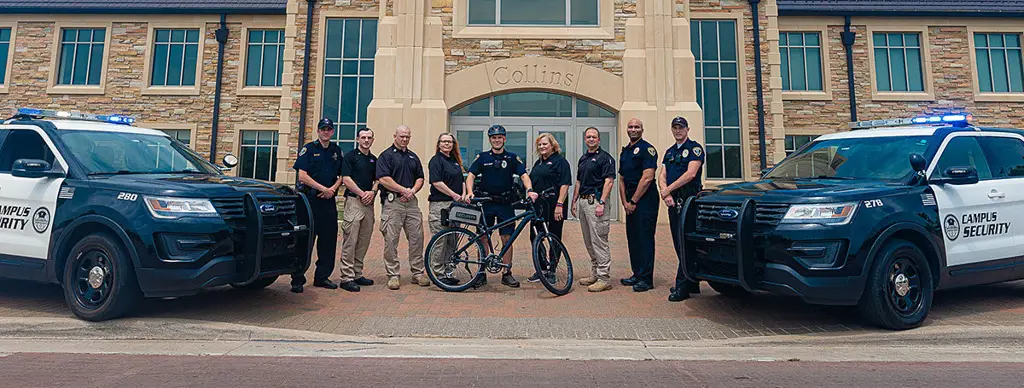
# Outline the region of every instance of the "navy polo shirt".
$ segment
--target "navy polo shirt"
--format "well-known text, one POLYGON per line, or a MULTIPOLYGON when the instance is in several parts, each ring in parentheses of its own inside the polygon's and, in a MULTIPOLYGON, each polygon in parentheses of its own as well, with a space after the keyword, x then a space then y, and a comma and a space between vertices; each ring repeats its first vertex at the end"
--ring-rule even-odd
MULTIPOLYGON (((393 145, 387 149, 379 156, 376 167, 376 177, 378 180, 384 177, 390 177, 399 185, 406 188, 412 188, 415 184, 416 180, 424 178, 424 173, 422 165, 419 158, 415 153, 407 148, 403 152, 393 145)), ((380 189, 382 201, 386 198, 388 190, 385 187, 380 189)))
MULTIPOLYGON (((557 188, 564 185, 572 185, 571 167, 564 157, 559 153, 554 153, 546 159, 538 159, 535 163, 529 175, 535 192, 539 193, 550 188, 557 188)), ((559 191, 555 189, 555 195, 559 191)))
POLYGON ((614 178, 616 173, 615 168, 616 163, 612 156, 602 149, 598 148, 594 153, 588 152, 581 156, 578 162, 578 181, 580 182, 579 195, 600 195, 606 178, 614 178))
POLYGON ((331 141, 325 149, 318 139, 305 145, 299 152, 299 154, 293 166, 294 169, 305 171, 313 180, 326 187, 330 187, 334 185, 342 174, 341 166, 343 159, 342 151, 339 146, 331 141))
MULTIPOLYGON (((377 157, 370 152, 364 154, 357 148, 345 154, 342 164, 342 176, 347 176, 351 178, 359 189, 365 191, 370 191, 372 190, 375 179, 377 157)), ((345 195, 349 197, 359 197, 353 192, 347 189, 345 195)))
MULTIPOLYGON (((463 174, 463 168, 453 157, 447 156, 440 152, 437 152, 428 163, 429 179, 430 183, 442 182, 450 189, 458 194, 462 194, 465 181, 463 174)), ((452 201, 452 198, 431 185, 428 201, 452 201)))
POLYGON ((666 184, 672 184, 688 170, 688 166, 691 161, 699 161, 702 163, 696 173, 696 177, 674 193, 685 196, 693 195, 700 191, 701 186, 700 182, 702 175, 703 164, 705 160, 705 155, 703 147, 699 144, 691 139, 687 139, 683 144, 674 144, 667 149, 662 162, 665 166, 666 170, 666 184))
POLYGON ((480 178, 480 184, 477 188, 481 191, 490 195, 503 194, 513 190, 514 180, 514 176, 520 176, 526 173, 524 165, 519 157, 513 153, 507 151, 497 154, 492 150, 478 154, 476 159, 470 167, 469 172, 480 178))
POLYGON ((624 146, 620 154, 619 161, 620 165, 619 169, 619 173, 622 177, 623 183, 627 189, 635 189, 638 185, 642 177, 644 169, 657 169, 657 152, 655 148, 644 139, 640 139, 634 144, 624 146))

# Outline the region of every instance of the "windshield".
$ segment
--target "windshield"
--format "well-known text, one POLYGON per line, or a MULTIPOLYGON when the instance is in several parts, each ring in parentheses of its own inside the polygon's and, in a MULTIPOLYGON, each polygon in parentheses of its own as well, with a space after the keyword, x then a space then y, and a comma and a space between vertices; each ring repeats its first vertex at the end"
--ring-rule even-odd
POLYGON ((815 141, 785 159, 768 174, 765 178, 820 178, 896 180, 904 178, 913 171, 909 161, 909 155, 913 153, 924 155, 929 144, 929 137, 924 136, 906 137, 888 137, 834 139, 815 141))
POLYGON ((219 170, 205 161, 190 149, 166 136, 144 134, 94 131, 72 131, 61 131, 61 138, 69 150, 82 165, 89 175, 118 174, 202 173, 207 174, 220 174, 219 170))

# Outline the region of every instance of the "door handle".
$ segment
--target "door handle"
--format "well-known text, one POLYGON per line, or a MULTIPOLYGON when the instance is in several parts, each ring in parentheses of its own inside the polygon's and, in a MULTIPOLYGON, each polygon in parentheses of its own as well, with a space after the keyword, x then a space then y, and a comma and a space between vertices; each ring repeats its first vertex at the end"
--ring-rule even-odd
POLYGON ((1005 198, 1005 193, 997 191, 998 190, 993 189, 989 194, 988 192, 988 197, 991 199, 998 199, 1005 198))

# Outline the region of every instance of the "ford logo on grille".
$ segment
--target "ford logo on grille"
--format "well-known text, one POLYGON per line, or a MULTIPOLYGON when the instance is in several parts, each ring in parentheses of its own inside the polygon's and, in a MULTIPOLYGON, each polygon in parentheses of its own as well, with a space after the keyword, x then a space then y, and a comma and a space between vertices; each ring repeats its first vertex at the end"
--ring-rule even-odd
POLYGON ((261 212, 266 213, 273 213, 277 211, 277 209, 275 205, 271 204, 262 204, 260 207, 261 212))
POLYGON ((739 214, 739 212, 733 209, 723 209, 718 212, 718 217, 722 219, 728 220, 732 220, 737 218, 739 214))

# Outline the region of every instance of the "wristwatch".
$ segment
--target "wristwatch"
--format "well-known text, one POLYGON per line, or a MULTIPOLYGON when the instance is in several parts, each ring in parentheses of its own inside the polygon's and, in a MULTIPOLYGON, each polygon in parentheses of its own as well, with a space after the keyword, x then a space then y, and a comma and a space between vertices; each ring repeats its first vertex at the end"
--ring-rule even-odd
POLYGON ((627 200, 627 204, 628 203, 632 205, 637 205, 636 201, 635 203, 631 198, 627 200))
POLYGON ((601 205, 605 205, 605 201, 601 199, 597 199, 597 203, 601 205))

